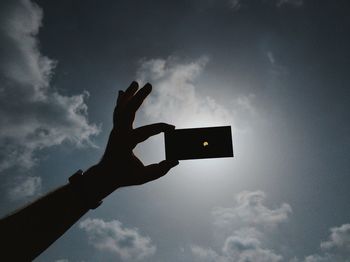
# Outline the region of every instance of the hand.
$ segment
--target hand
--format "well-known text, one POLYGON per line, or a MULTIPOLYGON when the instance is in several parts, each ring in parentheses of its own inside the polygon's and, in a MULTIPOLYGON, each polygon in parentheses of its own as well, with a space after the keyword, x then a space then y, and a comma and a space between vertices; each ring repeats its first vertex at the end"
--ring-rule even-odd
POLYGON ((117 102, 113 116, 113 128, 110 134, 107 146, 104 155, 97 168, 103 175, 103 179, 108 185, 110 191, 114 191, 117 187, 136 185, 140 185, 159 178, 165 175, 172 168, 180 162, 176 161, 164 160, 159 163, 146 166, 134 155, 133 150, 137 144, 144 141, 151 136, 176 128, 174 126, 164 123, 158 123, 140 127, 133 129, 133 123, 136 112, 146 98, 152 90, 152 86, 148 83, 138 91, 138 83, 133 81, 126 91, 119 91, 117 102))

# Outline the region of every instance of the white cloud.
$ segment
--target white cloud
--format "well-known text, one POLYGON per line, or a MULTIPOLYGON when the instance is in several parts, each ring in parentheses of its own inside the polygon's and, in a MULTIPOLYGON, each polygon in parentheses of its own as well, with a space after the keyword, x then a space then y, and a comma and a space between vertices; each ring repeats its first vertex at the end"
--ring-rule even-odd
POLYGON ((125 228, 120 221, 114 220, 107 222, 101 219, 93 219, 87 218, 78 225, 82 229, 87 233, 89 241, 96 249, 103 251, 108 251, 118 255, 123 260, 128 260, 132 261, 139 260, 152 255, 156 252, 156 246, 154 245, 149 237, 140 235, 138 229, 134 228, 125 228))
MULTIPOLYGON (((323 255, 322 255, 314 254, 316 255, 311 255, 306 257, 304 261, 305 262, 336 262, 333 257, 327 254, 323 255)), ((299 260, 295 260, 296 262, 299 260)), ((344 262, 346 262, 345 260, 344 262)))
POLYGON ((36 163, 35 152, 41 149, 60 144, 64 141, 69 141, 76 145, 91 144, 90 137, 98 133, 99 129, 96 125, 90 124, 87 119, 87 107, 85 103, 88 93, 71 96, 62 95, 52 88, 49 84, 56 62, 41 54, 39 49, 37 35, 41 24, 43 13, 41 8, 30 0, 12 1, 1 1, 0 12, 0 53, 1 57, 0 66, 0 144, 2 149, 0 153, 0 172, 8 168, 16 166, 27 168, 31 167, 36 163))
POLYGON ((156 120, 162 119, 170 121, 176 125, 192 126, 193 120, 201 120, 209 122, 215 118, 219 120, 229 119, 229 112, 222 107, 217 105, 215 101, 209 98, 199 97, 195 85, 195 81, 203 71, 209 59, 204 57, 192 62, 181 62, 175 58, 171 57, 167 59, 154 59, 143 61, 137 74, 138 79, 142 82, 148 81, 153 84, 154 88, 151 96, 145 102, 143 109, 148 118, 156 120))
POLYGON ((288 215, 292 212, 290 205, 284 204, 275 209, 271 209, 264 205, 265 195, 262 191, 257 191, 253 192, 243 191, 236 196, 236 204, 231 208, 217 207, 213 211, 215 231, 219 231, 224 230, 224 240, 221 251, 216 251, 210 248, 205 248, 197 246, 192 247, 192 253, 197 260, 202 261, 221 261, 226 262, 230 261, 245 262, 275 262, 284 260, 282 255, 276 253, 272 248, 268 248, 264 240, 270 231, 276 230, 278 225, 288 219, 288 215))
POLYGON ((301 258, 296 257, 292 258, 288 258, 292 252, 293 247, 288 247, 289 254, 283 253, 287 245, 280 241, 284 239, 280 234, 280 225, 287 222, 292 210, 291 206, 285 202, 273 210, 264 204, 266 197, 265 193, 261 191, 243 191, 236 196, 236 200, 233 206, 228 208, 219 207, 214 209, 212 213, 214 220, 214 231, 223 236, 218 238, 222 242, 220 251, 212 248, 195 245, 191 246, 192 255, 196 261, 245 262, 275 262, 279 261, 302 262, 350 262, 350 224, 344 224, 338 227, 334 227, 330 229, 330 235, 326 241, 321 242, 320 247, 320 252, 301 258))
POLYGON ((17 180, 18 184, 12 188, 9 192, 9 197, 13 200, 15 200, 30 197, 35 195, 40 192, 41 186, 41 177, 31 176, 30 177, 18 178, 14 180, 17 180))
POLYGON ((195 245, 191 247, 191 250, 195 260, 197 261, 204 262, 227 262, 227 260, 225 257, 221 256, 215 251, 210 248, 205 248, 198 246, 195 245))
POLYGON ((338 227, 334 227, 330 229, 331 233, 327 241, 321 242, 320 246, 322 251, 318 254, 310 255, 305 258, 304 262, 350 262, 350 224, 344 224, 338 227))
POLYGON ((214 222, 216 226, 227 228, 228 226, 236 228, 244 227, 265 228, 274 228, 279 224, 287 220, 288 216, 292 211, 291 206, 288 204, 284 203, 279 207, 275 209, 270 209, 264 205, 264 201, 266 197, 265 193, 261 191, 257 191, 251 192, 247 191, 243 191, 236 196, 236 201, 235 206, 230 208, 218 207, 213 210, 214 222))
POLYGON ((153 121, 162 121, 174 124, 178 127, 197 127, 221 125, 232 125, 235 131, 241 131, 245 129, 245 123, 256 111, 253 105, 253 101, 255 97, 253 94, 243 95, 238 95, 228 107, 220 104, 212 97, 202 95, 196 84, 197 79, 199 78, 210 59, 204 56, 194 61, 186 62, 174 57, 170 57, 166 59, 152 59, 142 61, 136 77, 142 82, 149 82, 153 84, 154 88, 149 98, 146 99, 142 108, 147 118, 153 121))
POLYGON ((343 224, 342 226, 338 227, 331 228, 331 234, 328 241, 322 242, 321 244, 321 248, 325 250, 340 249, 349 253, 350 256, 350 224, 343 224))
POLYGON ((210 248, 205 248, 198 246, 193 246, 191 250, 195 260, 203 262, 233 262, 231 261, 240 262, 275 262, 282 261, 283 257, 280 255, 275 253, 273 250, 261 247, 261 243, 256 239, 250 239, 240 238, 236 236, 232 236, 227 238, 222 249, 220 254, 210 248))
POLYGON ((269 249, 263 248, 261 246, 262 243, 256 238, 247 236, 242 236, 234 235, 227 238, 225 242, 222 250, 226 257, 230 258, 231 261, 235 261, 242 262, 246 261, 257 262, 276 262, 282 260, 282 256, 274 253, 274 251, 269 249))

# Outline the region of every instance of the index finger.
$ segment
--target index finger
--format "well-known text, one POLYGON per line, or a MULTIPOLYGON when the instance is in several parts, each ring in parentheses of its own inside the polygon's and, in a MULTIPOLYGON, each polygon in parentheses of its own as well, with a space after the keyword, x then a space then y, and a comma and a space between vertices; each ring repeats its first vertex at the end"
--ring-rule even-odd
POLYGON ((134 133, 134 138, 135 144, 137 144, 144 141, 150 137, 158 134, 162 132, 170 131, 171 130, 175 129, 175 126, 169 124, 163 123, 154 123, 156 124, 152 124, 144 126, 137 128, 133 131, 134 133))
POLYGON ((124 119, 124 123, 123 125, 128 128, 132 128, 133 123, 137 109, 140 107, 146 97, 148 96, 152 89, 152 86, 148 83, 142 88, 128 100, 122 113, 122 118, 124 119))
POLYGON ((132 97, 128 103, 126 110, 132 115, 134 115, 143 102, 146 97, 151 93, 152 89, 152 85, 148 83, 147 83, 132 97))

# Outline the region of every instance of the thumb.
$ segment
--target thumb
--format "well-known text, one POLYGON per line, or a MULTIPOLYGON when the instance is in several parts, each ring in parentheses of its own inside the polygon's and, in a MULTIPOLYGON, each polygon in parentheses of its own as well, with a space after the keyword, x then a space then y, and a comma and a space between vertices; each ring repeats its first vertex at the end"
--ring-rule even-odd
POLYGON ((163 176, 172 168, 179 164, 179 161, 177 160, 164 160, 157 164, 152 164, 145 167, 145 178, 147 181, 148 182, 159 178, 163 176))

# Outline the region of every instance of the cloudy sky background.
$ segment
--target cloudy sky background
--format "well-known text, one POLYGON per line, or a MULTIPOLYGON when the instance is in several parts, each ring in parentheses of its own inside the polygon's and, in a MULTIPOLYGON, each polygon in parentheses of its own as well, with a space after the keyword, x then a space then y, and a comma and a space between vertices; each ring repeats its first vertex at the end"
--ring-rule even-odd
MULTIPOLYGON (((97 162, 102 154, 111 125, 111 116, 117 92, 135 79, 153 84, 154 90, 136 117, 136 126, 152 122, 165 121, 180 127, 232 125, 235 159, 182 161, 168 176, 147 185, 120 189, 110 196, 98 210, 91 211, 35 261, 288 261, 295 262, 346 261, 350 255, 349 155, 350 139, 349 109, 350 24, 348 1, 280 0, 103 1, 7 1, 0 3, 0 215, 5 214, 66 182, 68 177, 79 168, 85 169, 97 162)), ((158 135, 135 149, 145 164, 164 159, 163 136, 158 135)))

